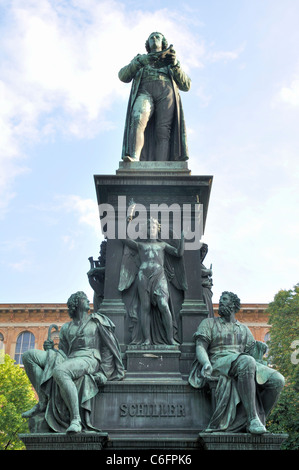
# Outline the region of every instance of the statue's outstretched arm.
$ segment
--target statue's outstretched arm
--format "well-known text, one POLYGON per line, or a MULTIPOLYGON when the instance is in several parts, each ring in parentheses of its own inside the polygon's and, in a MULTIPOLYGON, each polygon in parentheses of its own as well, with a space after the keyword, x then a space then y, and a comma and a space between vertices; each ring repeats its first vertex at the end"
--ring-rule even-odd
POLYGON ((165 250, 170 254, 178 257, 182 257, 184 252, 185 243, 184 240, 184 235, 182 231, 180 242, 178 247, 175 247, 165 242, 165 250))
POLYGON ((131 239, 127 239, 129 238, 125 239, 121 239, 123 240, 121 241, 129 247, 135 250, 136 251, 138 251, 138 243, 131 239))

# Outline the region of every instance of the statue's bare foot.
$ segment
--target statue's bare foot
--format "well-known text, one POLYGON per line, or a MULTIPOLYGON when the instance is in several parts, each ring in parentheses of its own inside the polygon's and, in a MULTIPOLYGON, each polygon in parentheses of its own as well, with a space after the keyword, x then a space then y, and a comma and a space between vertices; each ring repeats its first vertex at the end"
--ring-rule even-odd
POLYGON ((77 433, 81 432, 82 428, 81 422, 80 419, 73 419, 71 422, 69 427, 67 428, 66 433, 77 433))
POLYGON ((144 345, 150 345, 151 343, 149 339, 147 339, 141 344, 144 345))

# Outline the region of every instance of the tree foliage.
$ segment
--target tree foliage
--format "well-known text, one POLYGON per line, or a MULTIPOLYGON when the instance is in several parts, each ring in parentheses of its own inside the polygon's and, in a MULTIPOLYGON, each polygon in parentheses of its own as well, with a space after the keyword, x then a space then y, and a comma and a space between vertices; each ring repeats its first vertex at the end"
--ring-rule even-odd
POLYGON ((289 434, 289 437, 282 447, 289 449, 299 449, 299 402, 298 398, 299 386, 299 283, 292 290, 282 290, 277 293, 273 302, 270 303, 267 310, 269 314, 269 324, 271 324, 271 332, 269 344, 269 358, 271 365, 284 375, 287 384, 282 392, 278 403, 270 415, 267 423, 269 431, 274 432, 285 432, 289 434))
POLYGON ((15 365, 15 361, 11 359, 7 353, 4 357, 4 363, 0 363, 0 450, 20 450, 26 448, 18 436, 19 433, 25 433, 29 432, 28 427, 28 421, 21 417, 21 413, 31 408, 37 401, 28 378, 24 370, 19 365, 15 365))

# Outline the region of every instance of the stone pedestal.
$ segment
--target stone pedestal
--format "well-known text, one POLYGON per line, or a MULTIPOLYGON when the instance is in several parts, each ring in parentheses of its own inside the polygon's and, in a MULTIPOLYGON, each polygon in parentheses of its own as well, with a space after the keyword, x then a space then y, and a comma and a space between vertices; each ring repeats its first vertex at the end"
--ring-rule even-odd
MULTIPOLYGON (((161 214, 165 208, 175 207, 180 213, 181 218, 186 207, 190 207, 190 223, 192 232, 201 225, 203 231, 205 226, 213 176, 193 176, 188 168, 187 162, 137 162, 133 163, 121 162, 115 175, 94 175, 98 206, 106 204, 113 208, 113 216, 115 223, 115 238, 108 238, 106 258, 104 298, 100 311, 112 319, 116 326, 116 333, 124 353, 127 351, 127 346, 131 341, 127 320, 126 293, 122 295, 118 288, 123 250, 123 244, 119 236, 126 219, 126 211, 131 199, 146 208, 147 213, 151 216, 150 209, 153 204, 161 207, 161 214), (199 203, 203 212, 198 214, 197 209, 199 203), (125 207, 120 205, 120 199, 125 202, 125 207)), ((190 250, 185 249, 184 262, 188 289, 180 294, 176 300, 175 305, 179 339, 181 343, 179 361, 181 374, 186 378, 189 373, 194 356, 194 348, 193 335, 202 319, 208 317, 208 311, 203 299, 201 280, 201 268, 199 248, 190 250)), ((124 360, 133 357, 135 353, 129 351, 124 360)))
POLYGON ((68 434, 62 433, 46 433, 24 434, 19 434, 20 439, 24 442, 27 450, 53 450, 57 451, 64 450, 102 450, 107 445, 108 435, 107 433, 90 432, 88 433, 68 434))
POLYGON ((115 171, 117 175, 127 176, 125 175, 131 176, 135 173, 139 174, 146 173, 146 175, 156 175, 159 173, 163 173, 164 176, 186 176, 191 175, 191 171, 188 168, 188 163, 185 161, 160 161, 150 162, 146 161, 132 162, 128 162, 120 161, 118 170, 115 171))
POLYGON ((282 444, 288 436, 287 434, 276 434, 268 433, 261 435, 254 435, 247 433, 227 433, 222 432, 218 433, 199 433, 199 443, 203 451, 204 450, 275 450, 280 450, 282 444))
POLYGON ((211 412, 211 403, 203 391, 194 390, 185 380, 174 380, 166 375, 164 380, 155 378, 151 379, 133 379, 127 378, 120 382, 109 382, 101 390, 94 402, 93 413, 93 424, 109 434, 109 448, 127 449, 150 448, 159 442, 161 447, 167 448, 169 443, 176 443, 183 446, 182 442, 189 442, 191 448, 198 447, 198 431, 207 426, 211 412))
POLYGON ((158 382, 165 379, 170 380, 174 383, 182 381, 182 376, 180 370, 180 359, 181 353, 179 346, 153 345, 146 346, 134 345, 129 345, 126 350, 127 366, 126 379, 147 380, 154 380, 158 382))

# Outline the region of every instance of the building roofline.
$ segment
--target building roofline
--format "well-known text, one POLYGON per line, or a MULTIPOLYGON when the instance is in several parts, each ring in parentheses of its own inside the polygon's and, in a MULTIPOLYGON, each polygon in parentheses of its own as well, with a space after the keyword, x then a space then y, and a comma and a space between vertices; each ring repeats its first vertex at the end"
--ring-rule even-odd
MULTIPOLYGON (((68 309, 67 304, 65 303, 0 303, 0 312, 4 312, 7 311, 11 312, 20 311, 64 311, 68 309)), ((241 311, 245 312, 246 310, 255 311, 263 311, 267 309, 269 304, 265 303, 245 303, 241 305, 241 311)), ((216 312, 219 308, 219 303, 213 303, 213 307, 216 312)), ((93 308, 93 304, 91 302, 89 307, 93 308)))

